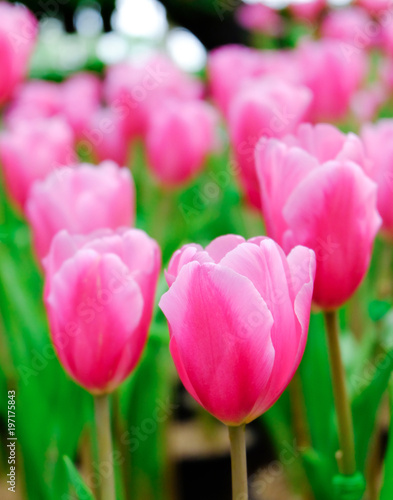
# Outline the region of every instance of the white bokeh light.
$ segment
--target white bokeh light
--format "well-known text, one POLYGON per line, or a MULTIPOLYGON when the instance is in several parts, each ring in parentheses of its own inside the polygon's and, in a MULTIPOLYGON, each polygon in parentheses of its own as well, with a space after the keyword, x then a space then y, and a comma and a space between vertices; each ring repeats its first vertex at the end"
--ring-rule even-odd
POLYGON ((116 9, 112 17, 112 25, 114 30, 130 36, 151 39, 159 39, 163 37, 168 29, 168 25, 165 7, 157 0, 117 0, 116 9))
POLYGON ((88 37, 94 37, 98 35, 102 32, 103 27, 103 23, 101 15, 98 9, 90 7, 83 7, 78 9, 76 13, 74 22, 76 30, 80 35, 88 37))
POLYGON ((120 62, 126 59, 129 52, 129 45, 127 41, 119 33, 109 32, 111 33, 106 33, 101 36, 97 44, 96 51, 97 57, 103 62, 108 65, 115 64, 120 62))
POLYGON ((195 35, 189 31, 183 28, 176 28, 171 30, 167 38, 167 49, 169 54, 176 64, 183 70, 191 72, 197 72, 204 68, 207 58, 206 48, 203 45, 195 35))

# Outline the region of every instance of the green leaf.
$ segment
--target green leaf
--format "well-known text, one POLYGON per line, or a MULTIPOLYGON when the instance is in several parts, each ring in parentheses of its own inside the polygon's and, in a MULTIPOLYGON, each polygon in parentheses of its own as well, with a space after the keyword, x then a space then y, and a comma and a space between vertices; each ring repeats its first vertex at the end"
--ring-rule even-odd
POLYGON ((75 466, 71 460, 68 456, 63 456, 63 460, 66 467, 66 471, 68 476, 69 481, 71 484, 74 490, 77 495, 78 500, 95 500, 93 494, 84 481, 75 466))
POLYGON ((357 465, 359 470, 364 472, 365 465, 370 443, 375 425, 376 415, 383 395, 388 386, 390 376, 393 369, 393 351, 389 351, 374 368, 374 370, 370 370, 370 362, 365 365, 363 376, 361 380, 362 385, 358 394, 353 400, 352 407, 355 436, 355 444, 357 465))
POLYGON ((382 488, 380 496, 380 500, 391 500, 393 497, 393 427, 392 423, 393 411, 393 377, 391 377, 389 386, 390 404, 390 410, 391 422, 388 443, 387 450, 384 463, 384 475, 382 488))

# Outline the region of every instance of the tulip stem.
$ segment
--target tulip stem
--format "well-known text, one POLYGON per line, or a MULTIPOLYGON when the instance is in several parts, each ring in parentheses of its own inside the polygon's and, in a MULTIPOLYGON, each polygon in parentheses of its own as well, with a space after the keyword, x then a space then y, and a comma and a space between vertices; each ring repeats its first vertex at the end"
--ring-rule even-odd
POLYGON ((233 427, 231 426, 228 427, 231 447, 231 459, 232 481, 232 500, 248 500, 247 464, 246 457, 245 430, 245 425, 233 427))
POLYGON ((100 500, 116 500, 113 461, 113 455, 111 429, 109 397, 108 395, 97 395, 95 398, 95 409, 96 427, 99 459, 100 483, 100 500))
POLYGON ((338 425, 338 433, 340 449, 337 455, 339 468, 341 474, 350 476, 356 473, 356 466, 354 440, 354 433, 350 403, 346 387, 345 378, 345 374, 341 354, 339 340, 339 328, 337 311, 325 311, 324 316, 326 328, 331 369, 333 389, 338 425))

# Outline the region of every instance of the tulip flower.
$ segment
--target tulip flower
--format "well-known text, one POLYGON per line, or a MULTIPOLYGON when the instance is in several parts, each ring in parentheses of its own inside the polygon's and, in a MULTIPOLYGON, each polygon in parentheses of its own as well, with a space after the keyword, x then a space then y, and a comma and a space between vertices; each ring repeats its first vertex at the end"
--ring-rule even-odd
POLYGON ((327 0, 308 0, 303 2, 291 2, 289 8, 294 17, 300 20, 312 23, 316 21, 322 12, 327 6, 327 0))
POLYGON ((40 118, 59 116, 68 122, 74 132, 77 139, 81 139, 86 128, 93 114, 99 107, 101 96, 101 82, 95 75, 88 73, 78 73, 61 83, 48 82, 36 80, 31 81, 22 86, 7 114, 7 123, 11 125, 16 122, 40 118))
POLYGON ((321 33, 323 37, 339 40, 345 43, 354 45, 359 49, 365 49, 371 46, 376 45, 380 38, 377 33, 370 33, 367 29, 371 21, 367 13, 359 7, 350 7, 343 9, 332 10, 323 21, 321 27, 321 33))
POLYGON ((99 231, 86 236, 72 235, 64 230, 59 232, 53 240, 48 256, 44 259, 45 277, 45 299, 53 342, 60 360, 66 371, 75 381, 94 394, 110 393, 127 378, 138 362, 145 344, 153 308, 156 285, 160 269, 160 251, 158 245, 141 230, 133 229, 120 229, 116 231, 107 230, 99 231))
POLYGON ((370 13, 370 14, 375 15, 381 14, 385 11, 389 11, 391 7, 391 0, 356 0, 356 4, 360 6, 370 13))
POLYGON ((342 305, 353 295, 363 278, 369 266, 374 239, 380 225, 380 219, 376 207, 376 184, 370 180, 360 166, 352 161, 359 155, 359 139, 350 134, 347 138, 330 126, 322 125, 313 129, 308 126, 303 128, 304 133, 299 145, 289 146, 283 142, 272 139, 262 148, 256 148, 256 161, 268 234, 281 244, 286 252, 298 244, 314 249, 317 257, 317 267, 313 301, 327 311, 342 305), (301 147, 307 140, 310 153, 301 147))
POLYGON ((309 40, 302 42, 296 50, 303 85, 307 86, 314 93, 308 121, 330 121, 343 119, 348 111, 353 94, 359 89, 367 70, 367 58, 364 52, 354 45, 344 44, 337 40, 327 39, 316 41, 309 40))
POLYGON ((123 116, 126 126, 126 130, 130 136, 143 135, 147 127, 149 110, 152 109, 164 99, 168 98, 179 99, 179 101, 187 101, 202 97, 202 88, 201 84, 176 68, 170 60, 160 55, 155 55, 142 64, 123 63, 112 66, 108 70, 104 84, 104 94, 107 101, 115 111, 123 116))
POLYGON ((28 70, 28 66, 31 55, 35 45, 38 32, 38 25, 37 21, 33 15, 28 9, 21 5, 12 5, 6 2, 0 2, 0 66, 1 70, 0 87, 0 105, 7 101, 13 94, 16 88, 23 80, 28 70))
POLYGON ((308 89, 286 83, 271 77, 250 83, 241 90, 234 99, 231 106, 229 116, 229 127, 232 145, 236 161, 240 168, 241 181, 248 200, 257 210, 261 207, 258 181, 255 169, 254 152, 255 146, 260 139, 267 140, 272 137, 282 137, 294 131, 306 114, 312 97, 308 89))
POLYGON ((102 108, 95 111, 91 118, 90 122, 84 130, 82 140, 79 144, 81 150, 91 154, 98 163, 107 160, 112 160, 120 166, 127 165, 129 160, 129 152, 131 143, 131 139, 125 130, 125 126, 123 118, 111 108, 102 108))
POLYGON ((240 25, 249 30, 264 33, 274 37, 279 35, 283 32, 284 24, 280 14, 274 9, 262 4, 252 4, 248 5, 241 5, 235 14, 240 25))
POLYGON ((7 190, 20 209, 23 209, 31 186, 36 180, 42 180, 51 172, 65 166, 72 166, 76 161, 76 154, 74 150, 74 136, 72 131, 66 123, 57 118, 36 121, 32 124, 28 122, 22 122, 0 134, 0 162, 2 166, 7 190))
POLYGON ((300 80, 297 64, 291 54, 286 51, 262 51, 239 45, 226 45, 213 50, 209 55, 207 68, 208 72, 210 92, 216 104, 225 117, 228 118, 229 110, 232 102, 238 92, 251 81, 258 79, 262 76, 271 75, 282 78, 286 81, 295 83, 300 80))
POLYGON ((212 107, 201 101, 191 101, 180 104, 176 101, 170 101, 157 108, 151 115, 146 135, 146 147, 148 162, 158 180, 165 185, 170 186, 180 185, 189 182, 201 169, 208 154, 213 151, 216 142, 215 131, 217 124, 217 117, 212 107))
POLYGON ((196 245, 187 245, 175 253, 168 267, 167 279, 171 289, 161 297, 160 305, 169 323, 171 353, 180 377, 188 392, 208 411, 227 425, 239 425, 250 422, 269 409, 279 397, 291 379, 301 359, 306 342, 315 268, 314 253, 309 249, 298 247, 287 257, 275 242, 267 238, 254 238, 248 241, 239 236, 227 235, 216 239, 204 249, 196 245))
POLYGON ((246 241, 240 236, 228 235, 217 238, 204 249, 198 245, 187 245, 175 253, 170 262, 166 276, 171 289, 163 295, 159 304, 168 321, 170 334, 170 350, 178 373, 185 387, 194 399, 209 412, 228 426, 231 445, 233 498, 247 498, 247 474, 244 433, 245 424, 250 422, 269 409, 281 395, 293 376, 302 358, 307 336, 315 268, 314 252, 304 247, 296 247, 287 257, 275 242, 263 236, 246 241))
POLYGON ((53 240, 49 254, 44 263, 46 269, 45 298, 52 340, 58 357, 66 372, 79 384, 94 395, 99 461, 108 467, 100 482, 101 497, 107 500, 115 500, 116 496, 113 468, 113 453, 111 440, 110 417, 108 394, 114 391, 130 374, 135 368, 145 345, 152 314, 156 285, 160 268, 160 251, 158 245, 142 231, 134 229, 122 229, 115 231, 106 230, 87 236, 73 236, 65 231, 59 232, 53 240))
POLYGON ((393 120, 389 119, 384 119, 375 124, 366 124, 362 129, 361 136, 365 146, 367 155, 371 162, 370 176, 378 184, 377 207, 382 219, 382 232, 384 236, 390 240, 393 239, 393 207, 392 203, 393 187, 393 120))
POLYGON ((120 227, 132 225, 134 220, 134 184, 129 171, 110 162, 105 162, 98 166, 83 164, 74 168, 64 168, 52 173, 43 181, 38 181, 32 186, 26 206, 27 217, 32 227, 34 245, 38 257, 41 261, 49 250, 53 238, 60 230, 65 229, 72 234, 87 234, 101 228, 116 229, 120 227))

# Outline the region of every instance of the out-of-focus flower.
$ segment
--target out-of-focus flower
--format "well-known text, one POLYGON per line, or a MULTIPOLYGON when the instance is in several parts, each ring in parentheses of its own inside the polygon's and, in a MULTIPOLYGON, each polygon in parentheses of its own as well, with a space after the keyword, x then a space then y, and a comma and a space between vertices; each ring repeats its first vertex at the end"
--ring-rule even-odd
POLYGON ((107 160, 112 160, 120 166, 126 166, 129 159, 130 148, 132 140, 126 132, 124 121, 120 115, 111 108, 101 108, 92 115, 90 122, 84 130, 83 139, 80 143, 82 150, 86 149, 88 154, 92 154, 97 162, 101 162, 107 160))
POLYGON ((232 103, 229 115, 229 126, 232 145, 236 161, 240 168, 241 181, 248 200, 255 207, 260 209, 260 197, 259 186, 255 166, 254 148, 258 141, 262 138, 266 141, 272 137, 282 137, 289 133, 293 132, 306 115, 312 98, 310 91, 306 88, 289 84, 275 78, 269 77, 258 81, 254 81, 247 85, 237 94, 232 103))
POLYGON ((351 103, 352 110, 357 120, 363 123, 368 121, 372 121, 377 115, 378 111, 387 99, 389 94, 383 85, 377 83, 366 88, 361 89, 354 94, 351 103))
POLYGON ((238 91, 252 80, 258 79, 262 76, 270 74, 281 78, 286 81, 295 82, 300 80, 297 63, 290 53, 282 51, 261 51, 239 45, 227 45, 219 48, 212 51, 209 56, 208 63, 208 71, 210 92, 215 102, 225 117, 228 117, 229 110, 231 103, 238 91))
POLYGON ((29 60, 35 45, 38 32, 38 25, 37 21, 33 15, 28 9, 21 5, 13 5, 6 2, 0 2, 0 66, 1 70, 0 79, 0 105, 9 99, 13 94, 16 88, 23 80, 28 70, 29 60))
POLYGON ((61 83, 50 82, 35 80, 26 83, 21 87, 6 116, 7 123, 11 125, 21 121, 27 121, 33 119, 60 116, 66 120, 73 129, 77 139, 80 139, 92 115, 99 107, 101 96, 101 82, 95 75, 88 73, 78 73, 61 83))
POLYGON ((198 403, 217 418, 228 425, 238 425, 250 422, 269 409, 279 397, 292 378, 301 360, 306 342, 315 269, 315 257, 312 251, 303 247, 296 247, 287 258, 281 248, 272 240, 262 237, 246 241, 239 236, 229 235, 215 239, 205 250, 196 245, 188 245, 175 253, 169 265, 168 271, 170 290, 161 297, 160 306, 169 322, 170 336, 170 350, 179 375, 185 387, 198 403))
POLYGON ((201 83, 181 71, 168 59, 161 55, 156 55, 141 65, 126 63, 117 64, 108 69, 104 85, 104 93, 107 101, 115 111, 123 116, 126 126, 126 130, 131 137, 137 134, 144 135, 148 121, 149 110, 152 109, 164 99, 169 98, 176 98, 183 102, 202 97, 203 89, 201 83))
POLYGON ((391 0, 356 0, 356 4, 360 6, 366 10, 371 14, 373 15, 377 15, 389 10, 392 6, 391 0))
POLYGON ((145 345, 152 314, 156 285, 160 269, 160 251, 158 245, 142 231, 135 229, 128 229, 115 232, 107 230, 86 237, 70 235, 67 231, 61 231, 53 240, 49 254, 44 263, 46 272, 45 289, 45 300, 49 321, 52 340, 59 358, 64 368, 73 379, 93 394, 111 393, 129 376, 139 360, 145 345))
POLYGON ((76 163, 76 154, 74 150, 74 135, 69 126, 63 121, 57 118, 35 121, 34 124, 24 122, 18 123, 15 127, 0 133, 0 164, 2 165, 7 189, 10 195, 20 208, 23 209, 31 186, 36 180, 42 180, 51 172, 65 166, 70 166, 76 163))
POLYGON ((120 168, 112 162, 105 162, 98 166, 83 164, 73 168, 63 168, 52 173, 43 181, 38 181, 32 186, 26 206, 27 217, 32 227, 35 248, 40 261, 44 258, 49 250, 52 239, 60 230, 65 229, 72 234, 87 234, 98 229, 106 228, 115 229, 133 224, 135 212, 134 203, 134 185, 130 172, 125 168, 120 168))
POLYGON ((322 36, 328 38, 336 39, 351 45, 358 50, 362 50, 377 45, 380 41, 380 30, 376 32, 370 32, 369 27, 371 20, 366 11, 358 7, 349 7, 344 9, 332 10, 322 22, 321 31, 322 36))
POLYGON ((367 61, 366 54, 357 48, 344 44, 337 40, 324 39, 318 41, 306 40, 296 49, 299 65, 300 63, 303 84, 310 88, 314 95, 309 117, 312 122, 338 120, 343 119, 348 111, 353 94, 359 89, 367 69, 367 61))
POLYGON ((202 167, 207 155, 216 147, 216 129, 218 120, 214 109, 203 101, 195 101, 185 102, 180 105, 177 101, 168 101, 157 108, 151 114, 146 136, 146 146, 148 162, 155 175, 163 184, 171 186, 187 183, 195 176, 202 167))
POLYGON ((240 25, 249 30, 264 33, 274 37, 279 35, 283 32, 284 24, 280 14, 274 9, 262 4, 258 3, 257 4, 241 5, 235 14, 240 25))
POLYGON ((297 2, 292 2, 289 7, 292 14, 298 19, 304 21, 311 22, 315 22, 318 18, 322 12, 327 6, 327 0, 307 0, 309 1, 297 2))
POLYGON ((366 148, 366 152, 371 161, 370 175, 374 179, 378 186, 378 198, 377 207, 383 221, 382 228, 383 234, 390 239, 393 239, 393 206, 392 202, 393 196, 393 120, 389 119, 384 119, 375 124, 368 124, 364 125, 361 132, 361 136, 366 148))
POLYGON ((315 148, 314 156, 298 146, 289 146, 281 141, 271 139, 268 144, 256 149, 256 160, 268 235, 281 243, 285 251, 289 251, 297 245, 301 244, 316 251, 317 267, 313 299, 316 304, 326 310, 333 309, 340 306, 350 298, 361 282, 369 266, 374 239, 381 222, 376 206, 377 186, 367 176, 359 165, 349 160, 357 147, 353 137, 343 143, 337 134, 330 133, 330 138, 325 139, 320 128, 319 133, 309 134, 309 138, 314 138, 315 144, 309 144, 308 150, 315 148), (336 156, 336 160, 328 161, 329 156, 336 156))

